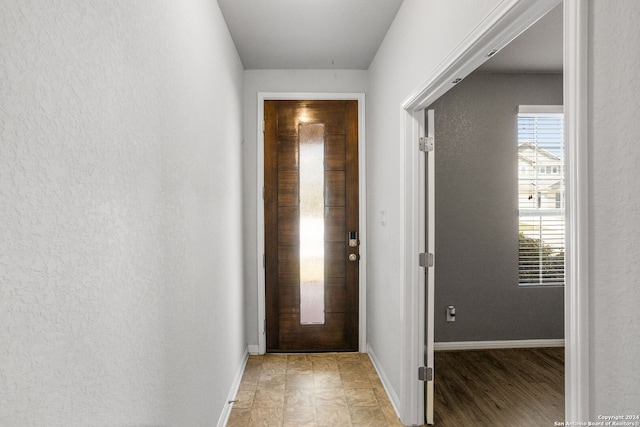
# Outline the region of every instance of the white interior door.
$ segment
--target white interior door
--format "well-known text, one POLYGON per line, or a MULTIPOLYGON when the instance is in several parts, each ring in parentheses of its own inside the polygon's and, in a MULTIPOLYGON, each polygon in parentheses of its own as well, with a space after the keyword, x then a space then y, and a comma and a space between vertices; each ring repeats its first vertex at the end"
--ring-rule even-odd
POLYGON ((434 299, 435 277, 435 144, 434 135, 435 114, 434 110, 425 110, 425 126, 426 138, 425 142, 428 147, 425 151, 424 172, 424 222, 426 263, 424 263, 425 277, 425 313, 424 364, 426 372, 424 396, 425 414, 425 420, 427 424, 434 424, 434 380, 435 376, 434 357, 434 299))

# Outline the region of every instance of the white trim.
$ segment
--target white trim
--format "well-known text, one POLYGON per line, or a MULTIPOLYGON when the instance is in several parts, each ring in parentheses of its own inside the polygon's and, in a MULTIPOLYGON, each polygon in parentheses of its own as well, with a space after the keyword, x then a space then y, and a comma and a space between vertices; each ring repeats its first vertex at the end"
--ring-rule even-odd
POLYGON ((264 100, 358 100, 358 150, 359 184, 359 237, 360 243, 359 252, 361 257, 359 263, 359 352, 366 352, 366 251, 367 247, 366 198, 366 180, 365 93, 340 93, 258 92, 257 138, 257 253, 259 258, 257 275, 258 279, 258 349, 260 354, 264 354, 266 350, 265 321, 265 277, 262 257, 264 253, 264 201, 262 195, 262 190, 264 186, 264 135, 262 126, 264 118, 264 100))
POLYGON ((589 246, 588 201, 588 172, 589 168, 587 123, 588 119, 587 51, 588 37, 588 2, 581 0, 564 0, 564 74, 565 136, 567 155, 566 197, 567 237, 566 260, 567 266, 565 292, 565 338, 566 342, 565 365, 565 420, 578 422, 589 419, 589 246))
POLYGON ((435 343, 435 350, 438 351, 461 350, 472 350, 495 349, 522 348, 565 347, 565 339, 533 339, 531 340, 514 340, 492 341, 474 341, 452 342, 439 342, 435 343))
POLYGON ((420 191, 422 174, 419 165, 420 161, 424 161, 422 156, 418 155, 417 142, 424 132, 423 123, 423 115, 415 111, 403 110, 403 116, 404 162, 403 166, 406 172, 403 191, 404 203, 400 206, 405 208, 403 214, 405 234, 403 243, 405 268, 403 274, 402 323, 401 368, 402 388, 400 392, 400 419, 404 425, 422 425, 424 418, 424 388, 417 378, 418 368, 422 366, 424 358, 425 312, 419 308, 424 305, 424 274, 418 266, 418 254, 424 246, 424 236, 420 231, 420 206, 425 199, 420 191))
POLYGON ((527 114, 562 114, 564 111, 564 105, 518 105, 518 113, 527 114))
POLYGON ((377 373, 379 378, 392 405, 399 418, 399 413, 400 402, 398 397, 390 383, 388 378, 381 366, 377 357, 375 353, 371 347, 367 344, 367 352, 377 373))
POLYGON ((260 352, 259 345, 248 345, 248 353, 251 355, 256 355, 260 354, 260 352))
POLYGON ((537 21, 549 11, 562 2, 562 0, 502 0, 442 62, 427 78, 423 84, 406 98, 402 105, 403 109, 410 111, 423 109, 435 101, 455 85, 453 79, 465 77, 489 59, 489 53, 500 50, 537 21))
MULTIPOLYGON (((418 178, 420 174, 415 146, 417 112, 434 102, 454 85, 454 79, 465 77, 488 59, 488 52, 499 50, 561 2, 561 0, 503 0, 489 14, 430 75, 424 84, 407 97, 402 106, 402 153, 404 177, 402 189, 404 266, 401 279, 403 285, 401 374, 402 378, 401 401, 401 419, 404 424, 421 424, 424 417, 424 408, 419 404, 423 391, 416 374, 417 367, 421 364, 424 345, 424 334, 420 334, 418 326, 425 306, 416 296, 419 271, 415 256, 420 250, 417 236, 419 228, 419 208, 415 202, 420 199, 418 178)), ((565 0, 564 10, 565 20, 565 86, 566 142, 571 163, 567 178, 567 188, 573 185, 574 191, 568 192, 567 205, 573 205, 567 216, 568 243, 567 282, 565 289, 565 337, 567 344, 565 402, 567 419, 579 421, 588 418, 588 260, 587 179, 588 164, 586 145, 587 138, 586 115, 586 83, 587 5, 582 0, 565 0)))
POLYGON ((237 394, 248 359, 249 355, 248 349, 245 349, 244 353, 243 353, 240 365, 237 370, 221 414, 219 418, 217 423, 217 427, 226 427, 233 405, 233 401, 237 394))

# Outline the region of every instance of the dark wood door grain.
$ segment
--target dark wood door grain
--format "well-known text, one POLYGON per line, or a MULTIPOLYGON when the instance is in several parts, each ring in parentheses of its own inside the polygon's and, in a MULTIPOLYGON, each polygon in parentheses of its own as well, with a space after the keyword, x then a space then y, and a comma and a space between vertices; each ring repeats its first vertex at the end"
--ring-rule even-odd
POLYGON ((347 260, 349 254, 358 254, 358 248, 348 247, 348 231, 359 232, 358 179, 358 112, 357 101, 265 101, 265 184, 264 195, 265 217, 265 270, 266 332, 267 352, 315 351, 358 351, 358 303, 359 286, 358 263, 347 260), (317 124, 324 128, 324 324, 302 324, 300 320, 300 243, 299 239, 300 221, 300 125, 317 124))

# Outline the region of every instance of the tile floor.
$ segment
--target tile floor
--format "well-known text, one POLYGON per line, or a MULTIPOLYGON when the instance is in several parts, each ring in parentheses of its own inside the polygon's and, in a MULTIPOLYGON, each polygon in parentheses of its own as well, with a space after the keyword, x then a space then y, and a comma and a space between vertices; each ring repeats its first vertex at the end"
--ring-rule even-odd
POLYGON ((375 427, 402 426, 385 392, 368 355, 359 353, 325 353, 321 354, 270 354, 258 356, 250 356, 226 427, 280 426, 285 427, 296 427, 347 426, 356 427, 371 426, 375 427))

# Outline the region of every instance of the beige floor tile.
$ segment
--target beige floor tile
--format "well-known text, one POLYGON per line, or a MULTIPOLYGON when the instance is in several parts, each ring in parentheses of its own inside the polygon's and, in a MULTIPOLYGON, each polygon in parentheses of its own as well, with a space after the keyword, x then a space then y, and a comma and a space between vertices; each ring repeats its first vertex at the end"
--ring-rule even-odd
POLYGON ((337 388, 342 387, 343 383, 339 372, 314 372, 313 376, 314 378, 314 386, 316 389, 323 388, 337 388))
POLYGON ((338 353, 312 353, 314 354, 309 354, 308 356, 312 361, 319 360, 336 360, 336 354, 338 353))
POLYGON ((335 354, 329 353, 323 353, 321 354, 313 354, 309 356, 309 360, 311 361, 314 368, 315 369, 325 366, 334 367, 337 369, 337 362, 335 354))
POLYGON ((262 364, 264 360, 264 356, 258 355, 250 355, 248 359, 247 358, 247 362, 246 367, 258 366, 262 364))
POLYGON ((317 427, 316 418, 316 411, 314 407, 309 408, 285 408, 284 413, 284 420, 283 427, 317 427))
POLYGON ((351 353, 323 353, 319 354, 270 354, 258 357, 250 356, 230 415, 228 427, 280 426, 311 427, 340 426, 351 427, 369 426, 384 427, 401 425, 367 354, 351 353))
POLYGON ((280 353, 267 353, 262 356, 263 358, 263 362, 274 362, 286 361, 289 355, 280 353))
POLYGON ((312 360, 312 368, 314 372, 339 372, 339 369, 337 361, 330 359, 322 359, 318 360, 312 360))
POLYGON ((399 419, 398 418, 396 413, 392 406, 388 405, 384 405, 386 406, 381 406, 381 409, 387 421, 387 426, 398 427, 399 427, 403 426, 399 419))
POLYGON ((270 427, 275 426, 279 427, 282 426, 283 420, 283 414, 284 412, 282 408, 252 408, 249 423, 247 427, 270 427))
POLYGON ((299 354, 290 354, 286 355, 287 361, 289 363, 293 362, 297 362, 310 361, 310 354, 306 354, 303 353, 299 354))
POLYGON ((244 376, 258 376, 261 374, 262 368, 262 364, 257 364, 253 365, 247 365, 244 371, 244 376))
POLYGON ((335 357, 339 362, 344 361, 360 362, 361 358, 360 357, 360 353, 336 353, 335 357))
POLYGON ((385 390, 383 389, 373 387, 372 389, 381 407, 382 406, 391 406, 391 403, 385 390))
POLYGON ((334 406, 323 406, 316 408, 316 418, 318 427, 323 427, 327 426, 336 427, 350 427, 352 426, 350 414, 348 407, 334 406))
POLYGON ((352 424, 355 427, 377 427, 386 426, 387 421, 381 409, 376 407, 349 407, 352 424))
POLYGON ((285 375, 286 373, 287 364, 285 360, 279 361, 265 362, 262 364, 261 371, 262 374, 281 375, 285 375))
POLYGON ((341 374, 344 373, 358 375, 368 376, 368 374, 361 362, 358 361, 354 362, 349 361, 347 362, 338 362, 339 370, 341 374))
POLYGON ((263 373, 260 377, 258 382, 257 389, 262 390, 283 390, 285 387, 286 379, 286 375, 263 373))
POLYGON ((256 391, 247 391, 239 390, 235 398, 236 402, 233 404, 233 408, 252 408, 255 392, 256 391))
POLYGON ((257 389, 254 396, 253 407, 256 408, 282 408, 284 405, 284 389, 280 390, 267 390, 257 389))
POLYGON ((239 386, 239 390, 248 391, 255 391, 257 388, 259 380, 259 376, 244 376, 241 381, 240 385, 239 386))
POLYGON ((288 388, 285 392, 285 399, 284 406, 288 408, 289 407, 315 407, 316 405, 315 393, 314 389, 295 389, 289 390, 288 388))
POLYGON ((377 388, 385 390, 384 389, 384 387, 377 374, 373 373, 375 374, 368 374, 369 381, 372 387, 373 388, 377 388))
POLYGON ((371 384, 367 375, 356 374, 352 373, 341 373, 342 384, 344 388, 372 388, 371 384))
POLYGON ((311 374, 313 371, 313 367, 311 361, 307 361, 303 362, 288 363, 286 372, 288 375, 296 373, 303 374, 308 373, 306 374, 311 374))
POLYGON ((247 361, 246 367, 258 366, 263 363, 264 357, 263 355, 250 355, 247 361))
POLYGON ((314 379, 313 374, 309 373, 296 373, 292 374, 288 374, 286 377, 286 389, 310 389, 314 388, 314 379))
POLYGON ((379 407, 378 401, 372 389, 358 388, 351 389, 344 389, 346 399, 348 406, 353 407, 379 407))
POLYGON ((286 374, 287 359, 287 355, 277 354, 266 354, 262 363, 262 373, 279 374, 286 374))
POLYGON ((358 353, 360 360, 364 363, 370 363, 372 367, 372 361, 368 353, 358 353))
POLYGON ((252 410, 249 408, 238 408, 234 406, 234 407, 229 417, 226 427, 247 427, 250 423, 250 418, 252 410))
POLYGON ((347 406, 347 403, 344 391, 342 388, 329 388, 325 389, 315 389, 316 407, 327 406, 347 406))
POLYGON ((306 355, 289 355, 287 359, 287 374, 292 373, 310 373, 312 370, 312 362, 310 358, 306 355))

